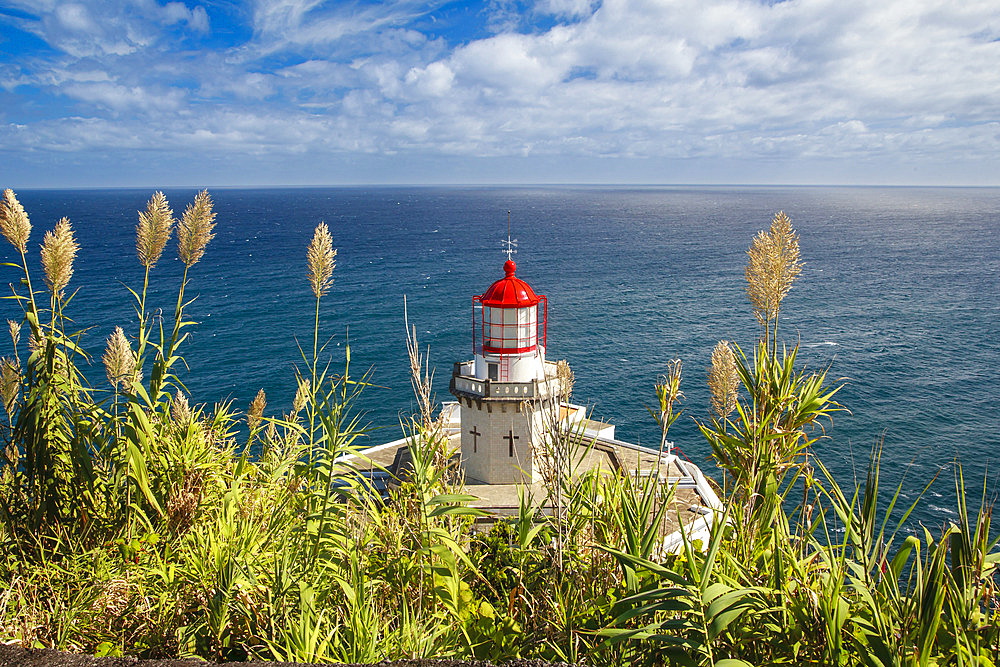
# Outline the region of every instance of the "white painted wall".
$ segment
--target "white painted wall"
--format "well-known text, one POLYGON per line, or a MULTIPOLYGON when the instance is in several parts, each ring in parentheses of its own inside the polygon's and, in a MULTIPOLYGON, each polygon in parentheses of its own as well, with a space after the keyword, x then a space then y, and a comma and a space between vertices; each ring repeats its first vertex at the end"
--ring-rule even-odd
POLYGON ((540 422, 531 404, 516 400, 506 401, 483 401, 481 409, 474 400, 471 407, 465 401, 461 405, 461 448, 463 465, 467 478, 493 484, 532 483, 539 480, 538 467, 533 460, 533 444, 537 438, 537 426, 540 422), (511 449, 510 435, 514 436, 513 453, 511 449))
MULTIPOLYGON (((513 382, 528 382, 534 379, 544 380, 544 348, 539 346, 533 351, 521 354, 504 355, 509 359, 509 369, 506 381, 513 382)), ((488 363, 503 363, 500 355, 487 355, 475 354, 475 377, 484 380, 488 378, 488 363)))

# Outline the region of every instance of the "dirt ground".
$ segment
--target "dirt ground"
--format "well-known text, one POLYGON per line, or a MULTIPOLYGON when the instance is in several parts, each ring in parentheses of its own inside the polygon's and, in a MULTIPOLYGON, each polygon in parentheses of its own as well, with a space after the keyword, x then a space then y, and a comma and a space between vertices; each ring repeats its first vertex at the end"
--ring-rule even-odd
MULTIPOLYGON (((211 664, 200 660, 187 659, 183 660, 141 660, 129 657, 119 658, 106 657, 102 658, 47 649, 27 649, 14 645, 0 644, 0 666, 7 667, 207 667, 211 664)), ((402 660, 381 662, 365 667, 493 667, 493 663, 481 661, 431 660, 402 660)), ((232 667, 313 667, 307 663, 282 663, 269 662, 221 663, 232 667)), ((505 667, 570 667, 562 663, 550 663, 538 660, 517 660, 504 663, 505 667)))

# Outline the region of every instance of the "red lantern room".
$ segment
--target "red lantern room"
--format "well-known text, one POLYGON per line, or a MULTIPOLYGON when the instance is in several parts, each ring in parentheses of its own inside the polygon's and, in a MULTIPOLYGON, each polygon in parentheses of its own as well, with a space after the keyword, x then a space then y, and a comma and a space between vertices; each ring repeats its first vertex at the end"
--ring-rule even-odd
MULTIPOLYGON (((537 363, 519 363, 522 359, 526 362, 537 357, 542 362, 546 344, 547 301, 544 295, 536 295, 528 284, 515 276, 516 264, 509 259, 504 265, 505 277, 495 282, 481 295, 473 297, 473 348, 478 361, 486 364, 486 375, 476 372, 477 376, 499 381, 525 381, 531 379, 542 366, 537 363), (541 349, 538 345, 539 329, 541 329, 541 349), (541 319, 538 312, 540 303, 542 307, 541 319)), ((477 362, 477 372, 481 368, 477 362)))

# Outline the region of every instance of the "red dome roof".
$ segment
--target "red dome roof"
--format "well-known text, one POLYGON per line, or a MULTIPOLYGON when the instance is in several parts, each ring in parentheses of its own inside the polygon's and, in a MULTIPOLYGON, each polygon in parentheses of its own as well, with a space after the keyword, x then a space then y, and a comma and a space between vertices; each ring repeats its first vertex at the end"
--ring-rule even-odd
POLYGON ((536 296, 531 287, 525 282, 515 276, 516 264, 509 259, 504 265, 505 277, 493 283, 480 298, 483 306, 511 308, 532 306, 539 303, 540 297, 536 296))

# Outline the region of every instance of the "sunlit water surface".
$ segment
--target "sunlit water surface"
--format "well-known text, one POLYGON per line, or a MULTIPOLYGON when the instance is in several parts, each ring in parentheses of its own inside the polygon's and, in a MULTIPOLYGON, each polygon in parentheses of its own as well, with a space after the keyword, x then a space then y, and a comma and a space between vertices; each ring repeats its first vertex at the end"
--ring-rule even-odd
MULTIPOLYGON (((373 368, 374 383, 358 407, 374 427, 372 443, 397 437, 399 418, 412 409, 404 347, 403 298, 433 365, 438 398, 445 401, 452 362, 471 357, 471 298, 501 276, 508 209, 519 244, 518 274, 549 300, 549 359, 567 359, 576 373, 575 398, 617 425, 618 438, 650 444, 658 442, 657 429, 645 407, 653 402, 652 384, 674 356, 684 360, 684 416, 672 427, 672 439, 710 474, 717 475, 693 419, 707 418, 706 372, 711 348, 722 338, 749 348, 758 330, 743 290, 743 269, 750 240, 781 209, 800 232, 804 271, 783 305, 780 336, 801 346, 800 361, 848 383, 838 397, 851 412, 838 414, 814 449, 841 484, 863 478, 872 445, 882 441, 883 487, 902 485, 904 501, 914 499, 936 475, 914 519, 934 525, 955 517, 953 460, 961 460, 973 506, 984 488, 992 499, 998 436, 1000 349, 1000 189, 856 188, 543 188, 218 189, 212 192, 218 215, 217 236, 191 273, 189 314, 198 322, 183 353, 191 369, 180 373, 195 403, 231 399, 242 410, 260 387, 267 391, 269 415, 289 408, 295 390, 293 366, 302 362, 297 345, 311 349, 314 301, 305 276, 305 250, 317 222, 328 222, 338 250, 334 287, 321 306, 321 335, 340 370, 349 336, 354 374, 373 368)), ((134 247, 134 226, 150 190, 25 191, 18 193, 35 226, 32 248, 59 217, 70 216, 82 247, 71 286, 81 288, 69 309, 96 360, 115 324, 135 332, 136 320, 127 286, 139 290, 142 278, 134 247)), ((150 302, 172 316, 181 267, 172 243, 153 275, 150 302)), ((166 191, 177 216, 196 193, 192 190, 166 191)), ((91 374, 97 386, 106 386, 98 361, 91 374)), ((6 300, 2 316, 17 318, 16 305, 6 300)), ((8 282, 17 280, 16 270, 5 267, 8 282)))

